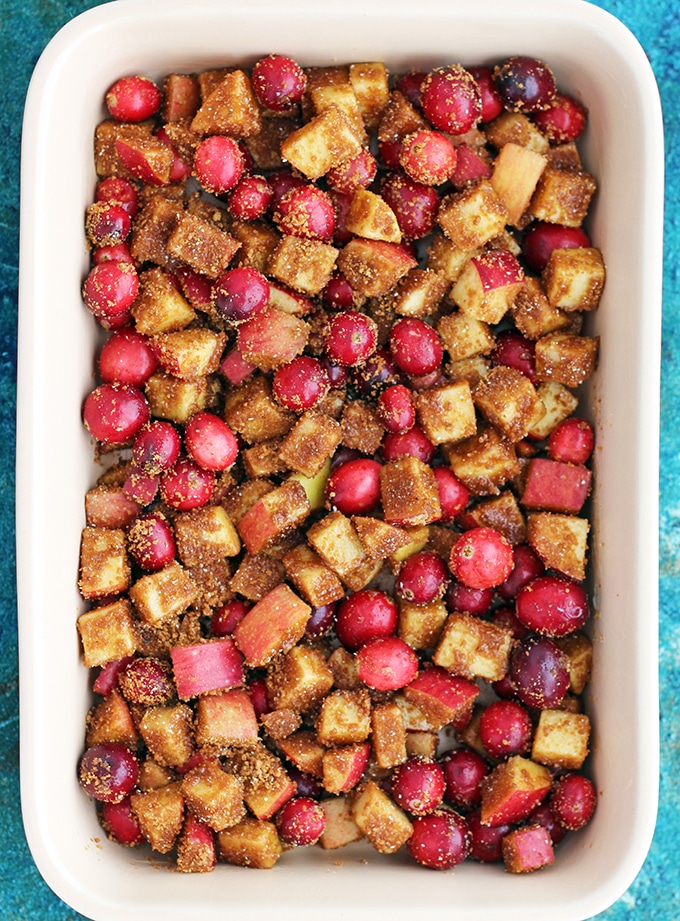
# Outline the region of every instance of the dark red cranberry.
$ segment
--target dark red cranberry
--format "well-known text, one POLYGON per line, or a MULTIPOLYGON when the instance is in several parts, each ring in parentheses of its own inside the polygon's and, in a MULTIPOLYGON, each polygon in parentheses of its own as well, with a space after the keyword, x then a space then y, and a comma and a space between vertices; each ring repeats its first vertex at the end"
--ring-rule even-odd
POLYGON ((235 187, 230 192, 228 198, 229 211, 237 220, 252 221, 264 215, 270 207, 273 197, 273 188, 263 176, 255 175, 247 175, 242 177, 235 187))
POLYGON ((316 843, 324 832, 326 823, 325 812, 318 802, 310 798, 301 796, 295 796, 286 803, 279 811, 276 816, 276 824, 281 839, 287 844, 295 846, 311 845, 316 843))
POLYGON ((322 298, 324 306, 330 310, 351 310, 354 304, 354 292, 349 282, 340 272, 336 271, 332 276, 322 292, 322 298))
POLYGON ((342 193, 336 190, 331 188, 329 193, 333 202, 335 217, 335 231, 333 239, 333 243, 337 246, 342 246, 351 240, 354 235, 347 227, 347 222, 353 197, 353 194, 342 193))
POLYGON ((470 845, 470 835, 466 820, 455 812, 441 810, 422 816, 417 816, 413 821, 413 832, 407 843, 408 850, 418 863, 432 869, 449 869, 461 863, 468 856, 470 845))
POLYGON ((499 700, 489 704, 482 713, 480 724, 480 739, 487 753, 493 758, 502 759, 510 756, 523 754, 528 751, 533 733, 533 727, 528 711, 518 702, 510 700, 499 700))
POLYGON ((474 616, 484 616, 489 610, 493 600, 493 588, 472 588, 455 579, 449 583, 445 597, 446 608, 451 612, 461 612, 470 614, 474 616))
POLYGON ((107 261, 93 267, 85 279, 82 291, 83 299, 87 307, 105 328, 116 328, 127 320, 130 308, 136 299, 139 291, 139 279, 134 265, 130 263, 117 263, 107 261))
POLYGON ((585 419, 574 417, 570 417, 557 424, 548 437, 547 451, 552 460, 574 464, 585 464, 591 457, 595 442, 595 435, 593 426, 585 419))
POLYGON ((535 343, 527 339, 518 330, 505 330, 497 335, 496 342, 491 358, 494 364, 514 368, 526 376, 532 383, 536 383, 535 343))
POLYGON ((430 71, 422 86, 422 106, 424 114, 432 125, 439 130, 455 135, 464 134, 476 125, 482 115, 482 103, 480 90, 474 77, 460 65, 451 65, 430 71))
POLYGON ((132 463, 129 469, 123 485, 123 493, 126 498, 133 501, 141 506, 148 506, 155 500, 160 484, 160 474, 148 474, 144 469, 132 463))
POLYGON ((587 110, 579 101, 570 96, 557 92, 553 98, 551 105, 534 115, 533 120, 537 126, 553 144, 561 144, 576 141, 585 128, 587 119, 587 110))
POLYGON ((529 268, 538 273, 543 271, 553 250, 561 248, 571 248, 590 247, 591 243, 587 234, 579 227, 568 227, 561 225, 538 221, 531 223, 525 232, 522 241, 522 254, 529 268))
POLYGON ((214 612, 211 621, 211 631, 212 635, 222 637, 231 635, 239 622, 243 619, 250 609, 251 605, 243 600, 238 599, 234 599, 218 607, 214 612))
POLYGON ((171 508, 181 511, 188 510, 206 505, 212 497, 215 486, 215 476, 212 471, 202 468, 191 458, 181 456, 173 467, 163 473, 160 486, 163 501, 171 508))
POLYGON ((556 92, 554 76, 551 71, 542 61, 526 56, 514 56, 494 69, 494 82, 505 107, 510 110, 533 113, 549 107, 552 103, 556 92))
POLYGON ((569 676, 568 659, 559 647, 549 638, 531 636, 520 642, 512 652, 510 662, 510 676, 517 697, 527 706, 539 709, 555 708, 560 704, 569 687, 570 680, 569 676))
POLYGON ((131 254, 130 248, 126 242, 122 242, 116 244, 97 247, 92 252, 92 264, 95 266, 105 262, 122 263, 127 263, 134 265, 135 261, 131 254))
POLYGON ((544 565, 532 547, 527 544, 519 544, 513 547, 513 568, 505 581, 497 589, 500 596, 505 600, 514 599, 520 590, 535 578, 543 574, 544 570, 544 565))
POLYGON ((128 214, 131 219, 136 216, 138 209, 138 195, 135 186, 129 181, 121 177, 110 176, 100 181, 96 186, 95 198, 96 202, 107 202, 114 203, 122 207, 128 214))
POLYGON ((389 433, 384 437, 381 447, 381 452, 385 461, 389 461, 399 457, 408 455, 416 457, 425 463, 429 464, 434 456, 436 448, 430 441, 417 423, 404 433, 389 433))
POLYGON ((309 184, 291 190, 281 197, 274 215, 274 221, 282 231, 294 236, 326 241, 332 240, 335 229, 335 211, 333 202, 328 193, 313 185, 309 184))
POLYGON ((320 636, 328 633, 333 626, 335 621, 335 612, 338 604, 334 602, 313 608, 305 626, 305 633, 309 636, 320 636))
POLYGON ((257 61, 253 67, 251 75, 253 91, 260 104, 266 108, 279 113, 289 111, 300 101, 305 90, 307 82, 304 71, 294 59, 283 55, 275 54, 270 54, 257 61))
POLYGON ((89 394, 84 403, 83 418, 85 426, 94 439, 105 444, 124 444, 134 437, 149 420, 150 413, 149 406, 142 392, 130 384, 104 383, 89 394))
POLYGON ((577 830, 585 826, 592 818, 596 805, 596 792, 593 783, 584 775, 569 773, 558 778, 554 787, 550 802, 553 814, 561 826, 568 830, 577 830))
POLYGON ((123 122, 140 122, 152 117, 159 109, 162 99, 162 95, 160 90, 153 81, 144 76, 135 75, 121 78, 114 83, 106 93, 105 100, 108 110, 112 117, 123 122))
POLYGON ((348 461, 334 469, 326 483, 325 492, 328 503, 346 515, 364 515, 374 510, 380 502, 380 477, 381 463, 366 457, 348 461))
POLYGON ((502 846, 502 839, 512 830, 512 826, 508 825, 489 826, 481 824, 481 810, 476 810, 467 816, 471 839, 470 848, 470 857, 482 863, 494 863, 503 861, 502 846))
POLYGON ((358 394, 375 400, 384 389, 397 383, 399 379, 399 373, 388 350, 384 348, 379 348, 363 362, 352 368, 351 377, 351 382, 358 394))
POLYGON ((272 189, 273 194, 269 209, 270 215, 273 215, 278 209, 281 198, 292 189, 305 186, 309 183, 304 177, 294 173, 288 168, 283 168, 268 175, 267 180, 272 189))
POLYGON ((399 318, 392 328, 390 336, 390 350, 398 368, 406 374, 418 376, 428 374, 438 368, 441 364, 443 356, 443 349, 439 336, 434 328, 420 318, 399 318))
POLYGON ((221 471, 229 469, 235 462, 238 455, 238 442, 235 436, 227 424, 215 414, 207 412, 200 412, 191 417, 185 427, 184 439, 186 450, 193 461, 206 471, 221 471))
POLYGON ((133 660, 119 676, 119 686, 123 695, 128 702, 145 706, 154 706, 163 704, 173 699, 175 695, 175 689, 170 666, 162 660, 152 657, 140 657, 133 660))
POLYGON ((238 143, 234 140, 224 135, 212 135, 201 141, 196 149, 194 157, 194 170, 199 181, 205 190, 217 195, 223 194, 234 188, 242 177, 244 170, 244 158, 238 143))
POLYGON ((312 356, 301 355, 276 370, 273 379, 273 392, 280 404, 286 408, 298 412, 302 412, 315 406, 325 397, 331 387, 328 375, 321 362, 312 356))
POLYGON ((121 673, 129 663, 133 660, 133 656, 125 656, 120 659, 112 660, 102 667, 93 684, 93 692, 103 696, 107 696, 118 687, 118 678, 121 673))
POLYGON ((331 390, 339 389, 345 386, 349 377, 349 373, 347 368, 330 360, 327 355, 323 355, 320 359, 321 364, 328 377, 331 390))
POLYGON ((491 616, 490 621, 497 626, 503 627, 512 631, 513 637, 518 640, 523 639, 531 632, 519 621, 513 607, 503 606, 495 608, 491 616))
POLYGON ((118 743, 101 743, 88 748, 81 759, 79 767, 79 779, 83 790, 97 801, 115 803, 121 801, 132 792, 137 781, 139 768, 137 758, 127 747, 118 743))
POLYGON ((96 202, 87 209, 85 222, 86 232, 91 243, 96 247, 111 246, 124 242, 130 233, 131 225, 131 220, 127 210, 117 203, 107 202, 96 202))
POLYGON ((215 283, 213 290, 213 299, 216 310, 227 320, 237 322, 246 320, 262 312, 268 304, 270 296, 270 289, 268 279, 255 268, 248 266, 241 266, 226 271, 215 283))
POLYGON ((380 161, 386 168, 396 170, 400 169, 399 157, 401 146, 401 141, 397 138, 392 139, 386 139, 378 142, 378 153, 380 161))
POLYGON ((441 521, 446 524, 454 520, 466 508, 469 498, 469 491, 449 468, 441 466, 433 468, 433 472, 436 479, 441 509, 441 521))
POLYGON ((336 632, 342 644, 350 650, 356 650, 372 640, 393 635, 396 631, 398 620, 398 609, 392 598, 384 592, 373 589, 362 589, 341 600, 338 606, 336 620, 336 632))
POLYGON ((540 825, 548 831, 553 845, 557 845, 563 840, 567 833, 567 829, 558 822, 551 805, 551 799, 547 798, 537 805, 527 817, 526 823, 540 825))
POLYGON ((164 516, 159 512, 151 512, 137 518, 128 531, 128 550, 136 562, 143 568, 150 571, 158 571, 171 563, 176 556, 176 544, 172 528, 164 516))
POLYGON ((98 358, 98 368, 100 376, 105 383, 127 384, 141 387, 157 369, 157 363, 147 337, 131 329, 121 329, 113 332, 104 344, 98 358))
POLYGON ((431 551, 421 551, 410 556, 400 567, 395 586, 395 591, 400 598, 416 604, 425 604, 430 603, 442 597, 449 579, 448 567, 440 555, 431 551))
POLYGON ((101 817, 102 825, 107 834, 118 843, 125 846, 134 846, 141 843, 144 839, 139 823, 132 809, 130 797, 128 796, 118 802, 106 802, 102 804, 101 817))
POLYGON ((135 439, 132 450, 132 459, 133 463, 150 475, 156 475, 173 465, 179 455, 181 440, 176 428, 170 423, 162 420, 154 420, 141 429, 135 439))
POLYGON ((379 395, 376 408, 377 417, 389 433, 403 433, 408 431, 414 424, 416 420, 416 412, 413 397, 411 391, 403 385, 397 384, 388 387, 379 395))
POLYGON ((441 804, 445 789, 445 781, 443 769, 438 762, 416 757, 412 757, 395 769, 391 782, 391 794, 399 806, 413 815, 424 815, 430 813, 441 804))
MULTIPOLYGON (((400 229, 405 238, 412 240, 421 239, 431 233, 435 226, 440 202, 439 194, 434 187, 416 181, 399 169, 389 173, 381 186, 381 195, 394 212, 400 229)), ((400 165, 397 159, 396 167, 400 165)))
POLYGON ((510 573, 513 565, 512 547, 501 533, 492 528, 476 527, 466 532, 458 538, 452 547, 449 564, 452 573, 459 581, 471 588, 492 588, 503 583, 510 573))
POLYGON ((524 625, 535 632, 543 635, 561 637, 582 627, 588 618, 589 610, 587 595, 582 585, 560 576, 545 575, 535 579, 518 592, 516 602, 517 616, 524 625))
POLYGON ((422 87, 424 82, 427 77, 427 72, 417 71, 411 71, 400 76, 394 88, 402 94, 409 103, 417 109, 420 110, 422 106, 422 87))
POLYGON ((287 772, 291 781, 296 785, 298 796, 310 798, 314 800, 320 799, 325 791, 321 781, 313 775, 303 771, 291 765, 287 767, 287 772))
POLYGON ((497 91, 493 77, 493 72, 491 68, 485 66, 469 67, 468 72, 474 77, 480 91, 482 108, 480 120, 483 124, 491 121, 498 117, 503 111, 503 103, 497 91))
POLYGON ((324 341, 325 351, 330 360, 335 363, 349 367, 355 366, 367 360, 375 351, 377 344, 377 327, 374 321, 366 315, 357 311, 346 311, 331 316, 324 341))
POLYGON ((266 679, 257 677, 250 680, 247 687, 247 691, 250 697, 257 717, 259 718, 263 715, 271 711, 271 707, 268 701, 266 679))
POLYGON ((440 762, 444 772, 446 787, 444 797, 446 802, 456 807, 467 808, 481 803, 481 787, 483 779, 487 776, 490 770, 489 766, 483 757, 473 750, 466 748, 458 748, 445 754, 440 762))

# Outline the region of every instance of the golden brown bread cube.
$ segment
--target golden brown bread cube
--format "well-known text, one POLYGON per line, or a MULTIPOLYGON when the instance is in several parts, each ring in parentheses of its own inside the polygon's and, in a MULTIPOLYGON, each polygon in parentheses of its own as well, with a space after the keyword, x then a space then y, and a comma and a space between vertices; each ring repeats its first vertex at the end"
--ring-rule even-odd
POLYGON ((197 597, 197 588, 190 576, 178 562, 174 561, 159 571, 141 577, 130 587, 129 595, 141 620, 152 626, 157 626, 185 612, 197 597))
POLYGON ((409 731, 406 735, 406 748, 408 757, 417 757, 432 760, 436 757, 438 745, 438 734, 433 732, 421 731, 409 731))
POLYGON ((451 361, 456 362, 475 355, 487 355, 493 350, 495 343, 495 338, 488 323, 471 316, 458 312, 454 312, 441 317, 436 328, 444 347, 448 353, 451 361))
POLYGON ((309 179, 316 180, 326 174, 330 169, 344 161, 358 155, 361 149, 361 140, 352 121, 343 111, 333 104, 300 128, 288 135, 281 145, 282 155, 291 165, 309 179))
POLYGON ((547 334, 570 327, 571 318, 563 311, 551 305, 540 280, 532 276, 526 276, 524 285, 520 288, 510 309, 512 317, 518 329, 527 339, 536 340, 547 334))
POLYGON ((520 226, 524 214, 528 207, 539 179, 547 164, 546 156, 510 141, 502 147, 494 163, 493 171, 490 181, 494 189, 504 203, 508 216, 507 223, 513 226, 520 226))
POLYGON ((590 524, 587 518, 546 512, 537 512, 529 515, 527 522, 527 540, 547 567, 555 570, 576 581, 581 581, 585 578, 590 524))
POLYGON ((173 782, 176 778, 175 772, 171 769, 158 765, 151 757, 147 757, 140 763, 137 787, 142 791, 160 788, 173 782))
POLYGON ((352 523, 362 543, 367 554, 373 559, 384 559, 392 556, 401 549, 406 547, 412 542, 412 536, 408 531, 374 517, 353 516, 352 523))
POLYGON ((285 165, 281 152, 281 144, 290 134, 301 126, 301 120, 296 114, 287 116, 265 117, 262 121, 261 129, 258 133, 247 138, 245 142, 256 168, 260 170, 277 169, 285 165))
POLYGON ((347 745, 365 741, 371 732, 371 705, 369 693, 366 689, 348 690, 339 689, 327 695, 323 700, 316 725, 317 737, 322 745, 347 745))
POLYGON ((335 267, 339 252, 337 248, 320 241, 284 234, 268 257, 266 265, 267 273, 295 290, 308 295, 318 294, 327 284, 335 267))
POLYGON ((112 529, 87 526, 81 534, 79 574, 78 586, 83 599, 92 600, 122 593, 129 587, 131 575, 130 566, 126 546, 125 532, 121 529, 112 529))
POLYGON ((262 221, 243 222, 234 220, 230 226, 230 234, 240 244, 234 263, 239 266, 252 267, 263 273, 267 273, 267 263, 281 238, 281 234, 274 228, 262 221))
POLYGON ((315 733, 310 730, 300 730, 284 739, 278 740, 278 746, 282 753, 297 767, 304 772, 320 778, 323 772, 323 755, 326 749, 318 740, 315 733))
POLYGON ((171 767, 179 767, 189 760, 194 752, 193 729, 193 714, 191 708, 185 704, 179 703, 172 706, 163 706, 149 707, 144 711, 139 723, 139 731, 153 759, 162 766, 171 767))
POLYGON ((385 518, 388 522, 401 526, 425 525, 442 517, 436 478, 430 466, 414 456, 403 456, 390 461, 381 467, 380 474, 381 500, 385 518))
POLYGON ((322 800, 320 804, 325 816, 325 827, 319 842, 321 847, 326 850, 336 849, 359 840, 363 837, 353 818, 350 797, 340 795, 322 800))
POLYGON ((477 429, 475 406, 468 381, 459 381, 432 388, 418 393, 415 399, 418 421, 429 440, 435 445, 460 441, 473 435, 477 429))
POLYGON ((408 135, 421 128, 428 128, 427 123, 423 117, 399 90, 394 90, 389 95, 382 112, 378 127, 378 139, 381 143, 399 141, 408 135))
POLYGON ((343 408, 340 422, 342 429, 342 442, 344 446, 361 452, 370 456, 377 451, 382 441, 385 431, 378 419, 373 408, 363 400, 353 400, 346 403, 343 408))
POLYGON ((290 468, 279 455, 281 444, 281 439, 272 439, 241 450, 240 455, 246 475, 248 479, 259 479, 282 473, 290 468))
POLYGON ((131 310, 137 332, 147 336, 154 336, 173 331, 184 329, 197 317, 193 308, 178 290, 167 272, 158 267, 145 270, 140 275, 140 292, 131 310))
POLYGON ((536 376, 539 381, 553 381, 574 389, 589 378, 596 369, 599 350, 599 337, 579 336, 564 332, 557 332, 543 337, 537 341, 535 353, 536 361, 536 376))
POLYGON ((288 578, 303 597, 313 607, 319 607, 336 601, 344 596, 344 588, 336 573, 332 571, 310 547, 305 544, 299 544, 284 555, 282 562, 288 578))
POLYGON ((206 760, 185 774, 181 782, 181 790, 190 811, 217 832, 236 824, 244 818, 245 814, 242 783, 236 776, 225 771, 217 760, 206 760))
POLYGON ((214 223, 193 214, 185 212, 168 238, 167 246, 168 252, 178 260, 187 264, 196 271, 212 279, 218 278, 225 270, 240 247, 240 243, 214 223))
POLYGON ((364 144, 367 139, 363 119, 354 90, 350 82, 321 85, 312 88, 309 94, 316 114, 320 114, 334 105, 345 114, 352 125, 357 138, 364 144))
POLYGON ((585 634, 577 632, 556 640, 557 644, 567 656, 570 679, 570 691, 576 695, 580 695, 590 681, 593 661, 593 649, 592 642, 585 634))
POLYGON ((388 293, 406 273, 417 266, 416 260, 397 244, 382 240, 371 240, 354 237, 342 248, 337 258, 337 267, 347 279, 355 292, 364 297, 380 297, 388 293))
POLYGON ((182 203, 158 191, 147 200, 134 220, 130 237, 130 248, 133 258, 140 263, 150 262, 160 266, 172 267, 174 261, 167 251, 167 241, 181 218, 184 211, 182 203))
POLYGON ((362 63, 354 63, 349 66, 349 80, 354 92, 366 129, 373 130, 377 128, 389 97, 389 74, 384 62, 364 62, 362 63))
POLYGON ((173 522, 179 557, 185 566, 195 566, 207 560, 213 560, 235 556, 239 553, 241 544, 236 529, 222 506, 207 506, 178 513, 173 522))
POLYGON ((187 422, 193 415, 207 408, 211 396, 209 380, 204 377, 188 380, 183 380, 172 375, 161 372, 157 372, 148 379, 145 385, 145 394, 149 404, 152 416, 168 420, 180 424, 187 422))
POLYGON ((170 73, 166 77, 163 84, 163 93, 162 116, 164 122, 174 122, 193 117, 200 104, 200 89, 197 77, 191 74, 170 73))
POLYGON ((476 248, 460 248, 440 230, 436 230, 433 235, 431 244, 426 255, 426 265, 427 269, 435 272, 450 283, 455 282, 467 261, 480 251, 476 248))
POLYGON ((301 416, 288 434, 284 437, 279 450, 279 456, 289 468, 310 477, 315 476, 334 453, 342 438, 342 429, 339 423, 326 415, 314 410, 308 410, 301 416))
POLYGON ((448 616, 448 611, 444 602, 440 600, 418 604, 401 599, 398 605, 399 609, 398 634, 401 639, 416 650, 425 650, 432 649, 437 645, 444 625, 448 616))
POLYGON ((361 685, 358 676, 358 664, 353 654, 343 647, 339 645, 331 654, 327 660, 333 674, 334 682, 336 688, 346 690, 356 690, 361 685))
POLYGON ((139 735, 130 708, 118 689, 114 689, 103 701, 91 710, 88 714, 86 722, 86 746, 88 747, 105 742, 118 743, 128 746, 133 749, 137 748, 139 741, 139 735))
POLYGON ((247 138, 260 132, 262 122, 259 110, 248 75, 243 70, 236 70, 226 74, 221 82, 205 99, 193 118, 191 125, 192 131, 204 136, 218 134, 224 134, 237 138, 247 138))
POLYGON ((352 811, 354 820, 358 827, 375 849, 382 853, 395 853, 410 837, 414 829, 407 816, 374 781, 369 780, 362 792, 353 802, 352 811))
POLYGON ((400 279, 390 299, 390 305, 396 314, 403 316, 423 317, 434 313, 448 290, 449 282, 445 277, 432 269, 413 268, 400 279))
POLYGON ((537 390, 537 394, 545 409, 545 413, 538 421, 533 424, 529 432, 530 437, 539 440, 547 438, 556 425, 575 411, 578 404, 578 399, 567 387, 560 383, 552 381, 539 383, 537 390))
POLYGON ((511 367, 500 365, 491 369, 487 376, 479 383, 474 392, 474 404, 488 420, 495 426, 513 443, 522 440, 545 411, 533 384, 521 371, 511 367))
POLYGON ((508 215, 504 204, 488 180, 482 180, 477 184, 459 192, 451 193, 443 198, 440 205, 437 220, 439 225, 450 240, 462 250, 473 250, 485 244, 504 230, 508 215))
POLYGON ((380 195, 367 189, 359 189, 353 194, 345 220, 346 230, 357 236, 374 240, 383 240, 388 242, 397 243, 401 242, 402 234, 394 211, 380 195))
POLYGON ((282 563, 273 557, 265 553, 250 554, 245 552, 233 576, 229 580, 229 589, 251 601, 259 601, 263 598, 278 585, 284 581, 285 573, 282 563))
POLYGON ((506 675, 509 663, 509 657, 513 642, 512 632, 508 629, 464 613, 456 612, 449 615, 432 658, 433 663, 442 667, 451 673, 468 679, 481 678, 491 681, 498 681, 506 675))
POLYGON ((600 250, 592 247, 577 247, 553 250, 542 274, 542 282, 550 304, 554 307, 570 312, 575 311, 592 310, 598 306, 605 283, 605 267, 600 250))
POLYGON ((587 715, 580 713, 573 713, 563 710, 547 709, 540 712, 539 721, 535 731, 531 759, 541 764, 565 770, 578 770, 582 765, 589 752, 590 721, 587 715))
POLYGON ((530 206, 531 213, 535 219, 571 227, 580 227, 588 211, 592 197, 595 193, 597 186, 595 179, 590 173, 579 169, 559 169, 549 165, 544 171, 538 182, 530 206))
POLYGON ((153 127, 153 121, 146 121, 135 123, 120 122, 112 119, 101 121, 95 128, 94 145, 94 160, 97 177, 104 178, 110 176, 122 176, 129 177, 129 172, 124 168, 119 159, 116 150, 116 140, 120 138, 125 139, 135 139, 150 138, 153 127))
POLYGON ((315 114, 314 106, 312 100, 312 94, 314 90, 320 87, 340 85, 346 85, 349 80, 349 66, 329 66, 327 67, 308 67, 304 69, 306 84, 301 103, 301 113, 304 121, 309 121, 315 114))
POLYGON ((297 711, 290 708, 281 708, 269 711, 261 715, 260 721, 264 731, 270 738, 276 740, 288 737, 301 727, 302 719, 300 715, 297 711))
POLYGON ((184 814, 184 802, 179 783, 172 783, 162 787, 131 794, 131 808, 140 826, 143 835, 154 851, 164 854, 169 852, 173 847, 182 827, 184 814))
POLYGON ((520 466, 513 443, 492 426, 480 426, 477 434, 446 449, 447 458, 454 473, 474 495, 498 495, 501 486, 517 477, 520 472, 520 466))
POLYGON ((515 496, 511 490, 505 489, 498 496, 488 499, 483 499, 467 510, 461 517, 460 525, 466 528, 473 527, 490 527, 502 534, 513 545, 525 542, 526 538, 526 524, 523 513, 515 496))

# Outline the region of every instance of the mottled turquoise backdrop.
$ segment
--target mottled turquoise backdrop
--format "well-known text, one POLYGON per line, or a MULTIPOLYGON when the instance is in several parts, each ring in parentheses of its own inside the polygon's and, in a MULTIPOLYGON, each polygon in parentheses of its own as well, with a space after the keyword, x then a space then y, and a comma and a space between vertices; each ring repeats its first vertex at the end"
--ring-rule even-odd
MULTIPOLYGON (((63 921, 82 917, 58 900, 42 881, 32 861, 24 837, 20 813, 18 763, 18 700, 16 602, 14 560, 14 432, 16 360, 20 134, 24 99, 31 72, 44 46, 65 22, 98 3, 89 0, 0 0, 0 549, 0 791, 2 842, 0 846, 0 921, 63 921)), ((659 84, 665 116, 667 177, 666 195, 661 442, 660 616, 661 734, 661 796, 657 830, 650 854, 637 880, 619 902, 598 917, 598 921, 678 921, 680 917, 680 699, 680 503, 680 428, 676 425, 680 403, 680 313, 678 195, 680 188, 680 5, 677 0, 603 0, 598 5, 613 13, 632 30, 649 56, 659 84)))

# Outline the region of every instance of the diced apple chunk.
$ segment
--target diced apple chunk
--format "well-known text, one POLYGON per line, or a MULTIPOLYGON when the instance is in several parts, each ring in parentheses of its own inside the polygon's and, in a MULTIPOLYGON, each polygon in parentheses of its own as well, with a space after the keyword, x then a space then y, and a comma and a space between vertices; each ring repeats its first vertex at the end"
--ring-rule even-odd
POLYGON ((303 635, 311 610, 286 584, 280 584, 252 607, 234 630, 234 638, 244 656, 246 664, 250 667, 266 666, 274 656, 287 651, 293 647, 303 635))
POLYGON ((516 755, 497 765, 482 783, 481 822, 486 825, 495 826, 521 821, 543 800, 550 790, 552 782, 551 772, 544 766, 524 757, 516 755))
POLYGON ((537 183, 548 162, 543 155, 511 142, 502 147, 494 164, 493 172, 490 181, 492 186, 505 205, 508 216, 507 223, 514 226, 519 226, 521 219, 529 205, 537 183))
POLYGON ((271 822, 246 817, 242 822, 219 833, 218 842, 220 855, 226 862, 237 866, 261 869, 271 869, 276 863, 284 851, 275 825, 271 822))
POLYGON ((129 587, 131 575, 130 565, 126 548, 125 532, 121 529, 112 529, 96 527, 87 527, 82 530, 80 549, 80 572, 78 586, 83 599, 92 600, 122 593, 129 587))
POLYGON ((435 445, 460 441, 475 434, 477 428, 474 404, 469 384, 465 381, 460 381, 423 391, 416 396, 416 404, 418 419, 427 437, 435 445))
POLYGON ((217 832, 237 824, 245 815, 242 782, 234 775, 223 770, 217 760, 207 760, 185 774, 181 783, 181 789, 189 809, 199 818, 217 832))
POLYGON ((515 830, 503 837, 502 844, 502 852, 506 871, 513 873, 521 873, 534 871, 554 863, 554 855, 553 844, 548 831, 543 825, 529 825, 515 830))
POLYGON ((512 632, 508 629, 482 620, 474 616, 454 611, 449 617, 443 629, 439 643, 433 655, 433 662, 455 675, 471 679, 477 677, 493 682, 502 679, 507 672, 513 640, 512 632))
POLYGON ((321 847, 326 850, 334 850, 360 840, 363 836, 353 819, 351 802, 349 798, 344 795, 340 795, 322 800, 321 804, 325 817, 325 827, 320 840, 321 847))
POLYGON ((330 106, 299 129, 290 133, 281 146, 282 155, 298 170, 310 179, 315 180, 326 174, 330 169, 344 161, 358 155, 361 149, 361 142, 351 121, 345 113, 336 106, 330 106))
POLYGON ((100 666, 133 654, 138 646, 131 604, 125 597, 108 604, 91 610, 80 615, 77 621, 77 626, 83 649, 83 660, 86 668, 100 666))
POLYGON ((465 190, 446 196, 441 203, 438 215, 438 223, 448 238, 462 250, 472 250, 485 244, 504 230, 508 217, 505 205, 488 180, 484 180, 465 190))
POLYGON ((554 307, 568 312, 592 310, 598 306, 605 284, 605 268, 601 252, 597 248, 584 247, 580 248, 559 248, 552 251, 542 275, 542 281, 549 303, 554 307))

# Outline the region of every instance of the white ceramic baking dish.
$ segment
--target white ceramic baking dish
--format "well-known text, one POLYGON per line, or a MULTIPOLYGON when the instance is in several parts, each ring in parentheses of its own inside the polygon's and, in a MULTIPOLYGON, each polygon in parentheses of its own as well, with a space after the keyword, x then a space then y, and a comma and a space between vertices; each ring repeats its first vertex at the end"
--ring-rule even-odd
POLYGON ((580 0, 478 0, 474 2, 349 0, 338 3, 208 0, 117 0, 75 18, 52 40, 35 69, 25 112, 22 165, 17 494, 17 543, 21 675, 21 760, 23 813, 28 840, 39 871, 62 899, 95 921, 207 919, 361 919, 407 921, 417 913, 438 918, 575 921, 602 911, 625 891, 643 863, 655 824, 658 766, 657 609, 657 477, 662 234, 663 144, 659 98, 650 66, 636 39, 614 17, 580 0), (90 441, 81 424, 81 402, 92 386, 96 329, 78 293, 88 263, 82 217, 93 193, 92 138, 106 88, 120 75, 140 72, 154 77, 232 63, 250 64, 269 51, 291 54, 306 65, 383 59, 394 71, 450 63, 492 63, 516 53, 538 56, 551 64, 561 88, 585 100, 591 115, 582 155, 601 185, 588 227, 605 256, 608 274, 605 296, 589 331, 602 337, 601 361, 590 394, 597 431, 593 558, 595 668, 589 704, 595 723, 591 767, 600 795, 596 817, 587 829, 568 838, 551 869, 521 877, 468 862, 449 872, 424 871, 405 860, 381 857, 368 847, 289 854, 268 874, 221 865, 213 874, 190 876, 169 872, 140 855, 108 842, 75 778, 90 697, 87 671, 80 662, 75 620, 81 608, 76 581, 84 493, 96 478, 90 441))

